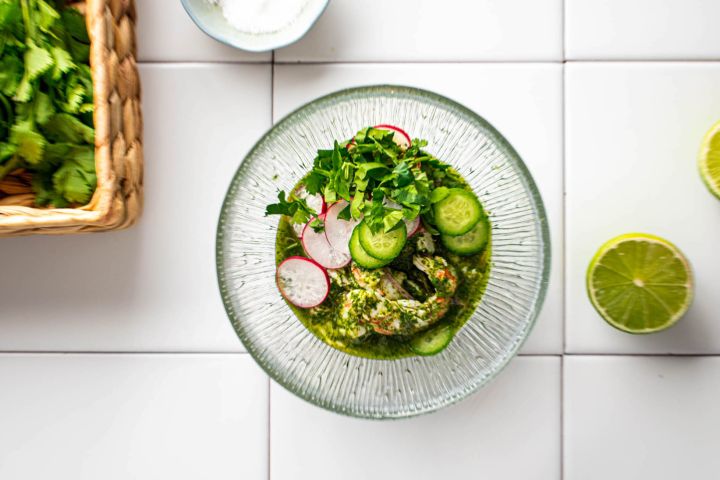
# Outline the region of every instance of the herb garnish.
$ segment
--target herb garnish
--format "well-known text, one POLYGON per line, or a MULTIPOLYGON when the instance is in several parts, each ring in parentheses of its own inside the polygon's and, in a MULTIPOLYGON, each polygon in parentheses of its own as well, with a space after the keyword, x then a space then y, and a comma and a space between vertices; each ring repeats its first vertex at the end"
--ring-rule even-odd
MULTIPOLYGON (((372 128, 366 128, 359 131, 351 141, 342 145, 336 141, 332 150, 319 150, 311 171, 302 182, 309 194, 321 194, 328 204, 344 198, 350 204, 337 216, 342 219, 363 219, 372 230, 389 232, 404 219, 411 220, 420 215, 429 220, 432 213, 431 205, 443 199, 447 194, 447 187, 434 187, 444 176, 448 166, 421 149, 428 144, 423 140, 413 140, 409 148, 404 149, 394 142, 392 131, 372 128), (388 207, 388 199, 401 207, 388 207)), ((285 191, 278 194, 279 203, 267 206, 266 215, 283 214, 292 217, 293 223, 304 223, 317 214, 307 206, 305 201, 291 194, 286 198, 285 191)))

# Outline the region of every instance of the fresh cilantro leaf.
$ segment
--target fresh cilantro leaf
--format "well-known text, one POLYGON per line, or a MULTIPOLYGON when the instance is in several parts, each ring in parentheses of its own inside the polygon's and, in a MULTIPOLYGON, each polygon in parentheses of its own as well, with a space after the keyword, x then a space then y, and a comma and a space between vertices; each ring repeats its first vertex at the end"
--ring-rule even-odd
POLYGON ((17 150, 17 146, 10 143, 0 142, 0 165, 7 160, 7 159, 16 154, 17 150))
POLYGON ((37 46, 32 40, 28 40, 28 49, 25 53, 24 57, 25 63, 25 74, 29 81, 32 81, 52 67, 54 63, 52 55, 44 48, 37 46))
POLYGON ((393 170, 393 178, 392 180, 395 187, 404 187, 412 183, 414 179, 413 173, 407 163, 403 162, 395 166, 393 170))
POLYGON ((31 184, 36 196, 35 201, 36 205, 41 206, 45 206, 52 205, 57 208, 65 208, 69 203, 59 194, 54 190, 52 182, 52 175, 45 174, 40 172, 35 172, 32 177, 31 184))
POLYGON ((364 193, 357 192, 353 198, 350 205, 350 213, 353 218, 358 220, 362 217, 363 213, 363 209, 365 205, 364 193))
POLYGON ((319 233, 324 231, 325 227, 325 226, 323 219, 316 217, 310 222, 310 226, 315 232, 319 233))
POLYGON ((55 109, 49 96, 42 92, 37 92, 33 104, 33 112, 35 121, 41 125, 45 124, 55 112, 55 109))
POLYGON ((60 14, 51 6, 43 0, 35 0, 37 26, 43 31, 49 32, 51 26, 60 18, 60 14))
POLYGON ((89 44, 83 43, 73 38, 67 38, 67 42, 68 50, 70 54, 73 61, 79 64, 87 64, 89 60, 90 47, 89 44))
POLYGON ((92 154, 94 151, 94 147, 87 145, 78 145, 67 143, 49 143, 46 147, 44 154, 43 162, 35 167, 35 172, 48 173, 53 173, 62 163, 65 159, 84 154, 92 154))
POLYGON ((24 70, 23 62, 16 55, 6 54, 0 60, 0 91, 7 96, 14 96, 23 78, 24 70))
POLYGON ((297 208, 293 204, 293 203, 286 200, 286 195, 284 191, 280 191, 278 194, 278 198, 279 202, 275 204, 270 204, 266 206, 266 216, 276 214, 292 216, 297 208))
POLYGON ((73 38, 78 41, 86 44, 90 43, 83 15, 75 9, 71 8, 62 9, 61 16, 63 25, 66 32, 73 38))
POLYGON ((318 213, 311 209, 303 199, 293 198, 287 199, 284 191, 280 191, 278 194, 278 203, 267 205, 265 214, 266 216, 279 214, 291 217, 292 222, 299 224, 307 223, 309 219, 318 213))
POLYGON ((337 218, 343 220, 350 220, 351 218, 351 205, 349 204, 338 213, 337 218))
POLYGON ((304 179, 304 184, 308 193, 312 195, 322 192, 322 184, 325 177, 314 171, 304 179))
POLYGON ((440 186, 442 187, 435 188, 430 195, 430 202, 433 204, 438 203, 449 195, 449 188, 444 186, 440 186))
POLYGON ((69 202, 75 204, 86 204, 90 199, 96 187, 96 178, 94 160, 94 150, 87 148, 76 152, 74 155, 64 160, 62 166, 53 174, 53 186, 56 192, 60 194, 69 202))
POLYGON ((80 143, 94 144, 94 129, 84 124, 75 117, 65 113, 59 113, 52 116, 43 127, 43 130, 51 140, 58 142, 64 142, 77 144, 80 143))
POLYGON ((77 77, 73 77, 68 83, 65 90, 66 100, 61 106, 64 111, 71 114, 78 113, 80 107, 85 97, 85 89, 83 85, 78 82, 77 77))
POLYGON ((334 189, 334 185, 327 183, 323 191, 323 196, 326 202, 328 203, 332 203, 336 201, 337 201, 337 195, 334 189))
POLYGON ((17 123, 12 127, 10 135, 10 142, 17 147, 16 153, 30 164, 36 164, 40 162, 47 142, 43 136, 38 132, 34 130, 31 121, 24 120, 17 123))
POLYGON ((0 31, 12 31, 18 25, 22 24, 22 15, 20 3, 15 0, 11 1, 5 0, 0 3, 0 31))
POLYGON ((68 51, 59 46, 53 46, 50 51, 54 62, 54 67, 52 77, 55 80, 59 80, 61 76, 76 67, 68 51))
POLYGON ((402 210, 392 209, 387 209, 383 217, 383 227, 385 232, 388 232, 395 228, 404 218, 402 210))

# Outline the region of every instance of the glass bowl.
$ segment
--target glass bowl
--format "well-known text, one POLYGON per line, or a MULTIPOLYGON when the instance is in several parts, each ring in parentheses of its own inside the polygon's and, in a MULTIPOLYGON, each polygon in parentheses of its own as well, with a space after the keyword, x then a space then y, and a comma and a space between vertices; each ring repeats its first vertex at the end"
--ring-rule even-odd
POLYGON ((507 364, 529 334, 543 302, 547 287, 550 261, 550 238, 542 199, 527 168, 509 142, 483 118, 454 101, 428 91, 398 86, 371 86, 340 91, 318 99, 289 114, 261 138, 241 164, 229 187, 218 224, 216 254, 219 287, 229 319, 248 351, 274 380, 305 400, 338 413, 365 418, 401 418, 429 412, 458 401, 490 381, 507 364), (390 360, 375 360, 348 355, 325 344, 304 327, 283 300, 275 285, 275 239, 279 217, 264 216, 265 206, 276 201, 278 190, 290 190, 309 170, 318 149, 332 147, 333 141, 351 138, 361 127, 384 123, 400 126, 414 138, 428 139, 427 150, 452 165, 465 177, 487 210, 492 228, 491 270, 485 294, 473 315, 447 348, 438 355, 390 360))
POLYGON ((247 51, 258 52, 268 51, 290 45, 304 36, 319 18, 327 7, 329 0, 306 0, 297 18, 288 25, 276 30, 260 31, 243 31, 232 26, 223 15, 221 8, 207 0, 181 0, 184 8, 195 24, 205 33, 216 40, 227 45, 247 51))

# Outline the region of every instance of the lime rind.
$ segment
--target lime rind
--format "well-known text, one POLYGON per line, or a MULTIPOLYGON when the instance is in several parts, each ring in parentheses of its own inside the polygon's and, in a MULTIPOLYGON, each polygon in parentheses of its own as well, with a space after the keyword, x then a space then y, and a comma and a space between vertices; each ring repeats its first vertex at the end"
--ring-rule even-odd
POLYGON ((720 121, 713 125, 703 138, 702 144, 698 158, 698 164, 702 180, 710 191, 720 200, 720 121))
MULTIPOLYGON (((684 255, 674 244, 658 236, 642 233, 629 233, 611 239, 602 245, 589 264, 586 276, 586 286, 589 297, 593 306, 601 316, 608 324, 621 331, 633 334, 646 334, 664 330, 674 325, 688 310, 692 302, 694 289, 692 271, 689 263, 684 255), (686 293, 679 304, 667 319, 660 323, 650 326, 646 325, 640 328, 628 326, 628 322, 623 323, 614 318, 601 303, 597 296, 597 289, 593 287, 593 279, 595 271, 601 266, 601 260, 605 258, 611 250, 615 249, 627 242, 637 242, 649 245, 656 245, 669 251, 675 260, 679 261, 685 273, 685 284, 676 284, 675 287, 683 287, 686 293)), ((627 281, 624 286, 619 284, 617 296, 621 295, 623 289, 627 290, 627 281)), ((657 302, 666 306, 658 295, 657 302)), ((621 276, 627 276, 627 272, 617 272, 621 276)), ((648 288, 648 294, 657 295, 648 288)), ((652 289, 657 291, 657 286, 652 289)))

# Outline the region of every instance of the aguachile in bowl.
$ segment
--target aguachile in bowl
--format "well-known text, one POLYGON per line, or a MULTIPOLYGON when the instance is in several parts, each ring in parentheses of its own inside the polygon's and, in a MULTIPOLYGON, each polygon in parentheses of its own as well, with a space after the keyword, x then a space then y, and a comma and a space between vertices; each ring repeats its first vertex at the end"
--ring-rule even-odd
POLYGON ((433 355, 443 350, 472 314, 480 301, 488 278, 491 240, 488 218, 479 200, 463 177, 448 164, 424 150, 427 141, 413 139, 399 127, 384 124, 361 129, 354 137, 318 151, 312 168, 289 193, 280 192, 278 202, 268 205, 266 214, 280 214, 276 245, 279 289, 299 320, 314 334, 332 347, 353 355, 381 359, 391 359, 414 355, 433 355))

